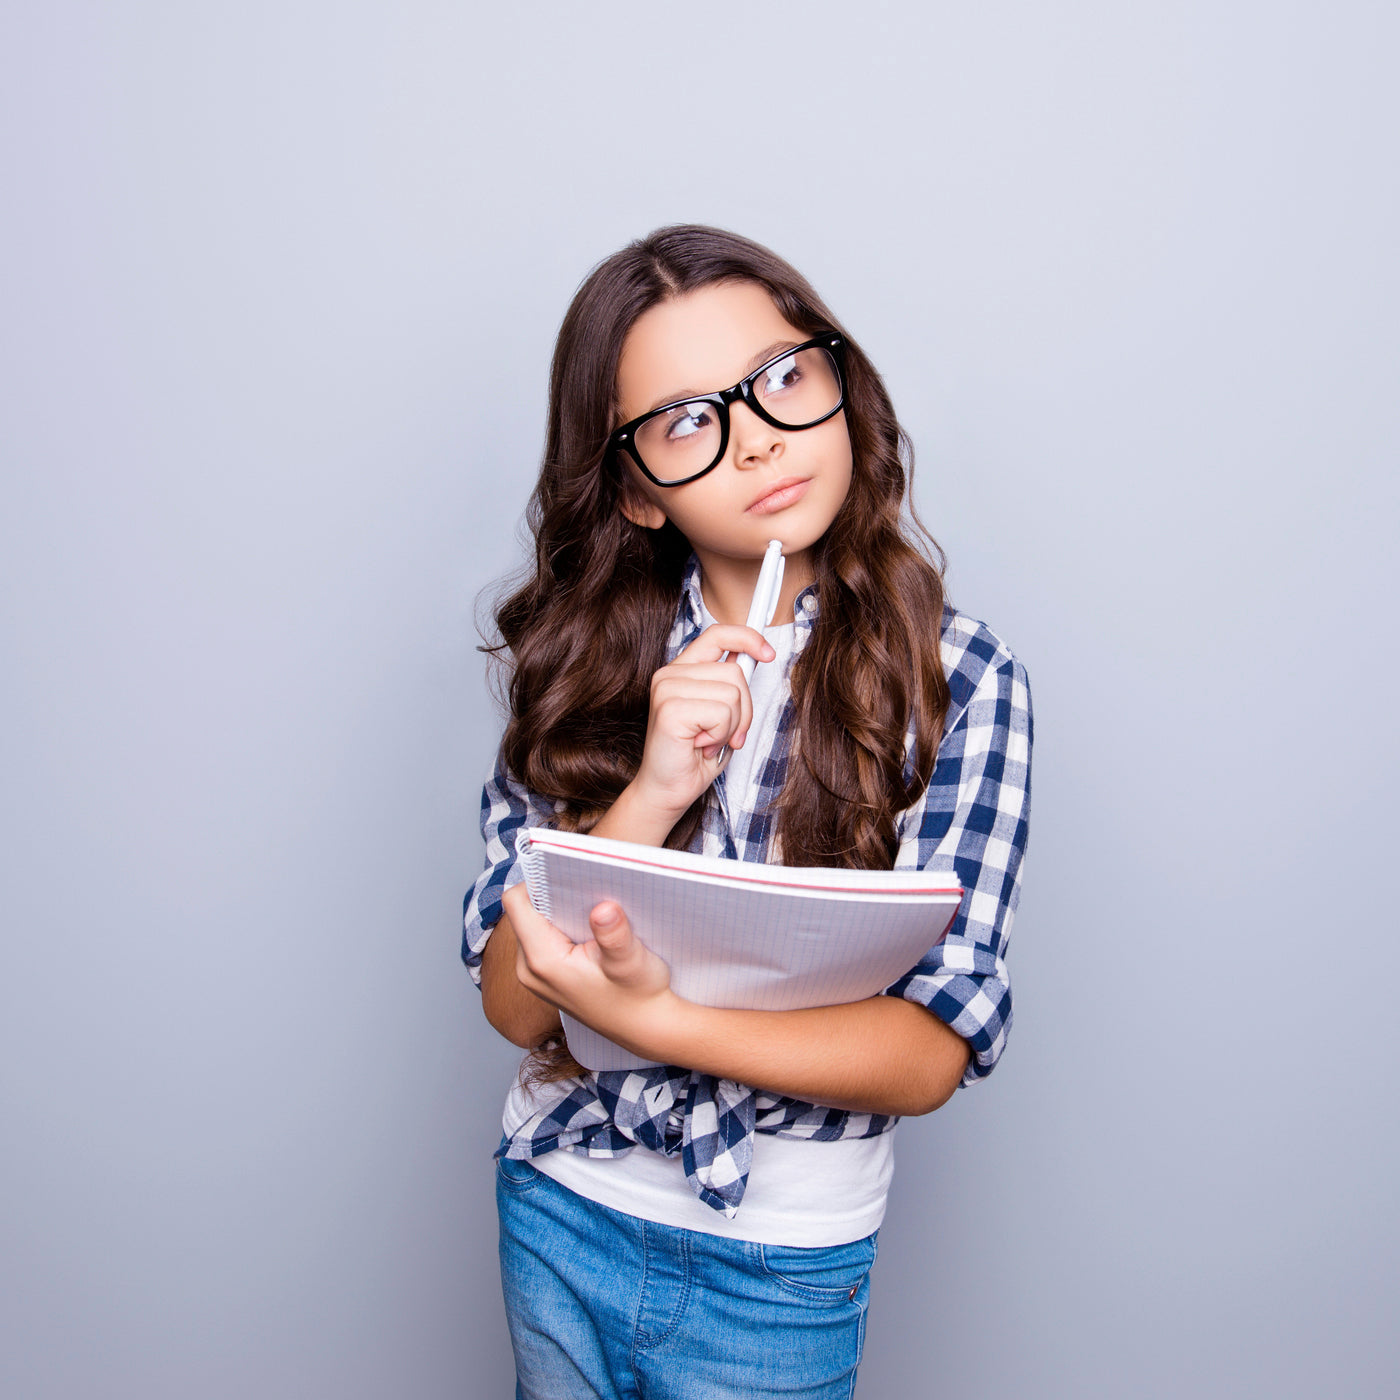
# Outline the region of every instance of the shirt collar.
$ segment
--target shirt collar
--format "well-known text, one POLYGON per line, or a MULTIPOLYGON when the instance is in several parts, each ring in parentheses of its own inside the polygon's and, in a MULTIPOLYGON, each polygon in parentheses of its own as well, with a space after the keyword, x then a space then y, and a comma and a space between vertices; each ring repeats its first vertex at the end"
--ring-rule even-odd
POLYGON ((703 625, 701 585, 701 567, 697 556, 693 552, 689 558, 684 575, 681 599, 681 614, 687 625, 687 630, 699 630, 703 625))
MULTIPOLYGON (((678 617, 687 632, 698 632, 703 624, 701 585, 701 567, 697 556, 692 552, 685 570, 678 617)), ((814 582, 802 590, 795 599, 795 621, 797 634, 802 637, 811 630, 819 615, 817 587, 814 582)))

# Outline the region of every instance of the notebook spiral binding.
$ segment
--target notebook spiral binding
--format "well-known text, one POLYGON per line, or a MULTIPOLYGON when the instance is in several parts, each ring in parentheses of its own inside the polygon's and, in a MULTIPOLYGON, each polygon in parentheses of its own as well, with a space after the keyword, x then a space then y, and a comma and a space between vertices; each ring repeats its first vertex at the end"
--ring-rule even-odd
POLYGON ((547 919, 552 919, 552 902, 549 889, 544 876, 543 855, 530 838, 526 837, 519 842, 518 850, 528 892, 534 908, 547 919))

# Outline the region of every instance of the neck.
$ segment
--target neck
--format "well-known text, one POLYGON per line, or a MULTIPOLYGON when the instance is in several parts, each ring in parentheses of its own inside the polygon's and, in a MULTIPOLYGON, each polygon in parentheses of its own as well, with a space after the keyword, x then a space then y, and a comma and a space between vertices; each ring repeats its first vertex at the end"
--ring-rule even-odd
MULTIPOLYGON (((701 589, 706 608, 718 623, 743 625, 746 621, 761 568, 763 559, 738 559, 696 549, 702 570, 701 589)), ((789 623, 794 620, 795 599, 800 592, 814 581, 815 575, 809 549, 786 556, 782 589, 770 625, 789 623)))

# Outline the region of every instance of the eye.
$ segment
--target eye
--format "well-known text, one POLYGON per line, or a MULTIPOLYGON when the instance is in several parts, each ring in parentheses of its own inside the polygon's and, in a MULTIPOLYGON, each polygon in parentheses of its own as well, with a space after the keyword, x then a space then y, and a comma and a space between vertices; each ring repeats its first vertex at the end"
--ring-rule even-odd
POLYGON ((797 362, 797 356, 788 356, 772 365, 764 371, 760 391, 762 396, 767 397, 792 388, 802 379, 802 372, 797 362))
POLYGON ((680 441, 704 430, 711 422, 711 405, 704 403, 698 403, 680 407, 667 416, 665 436, 668 441, 680 441))

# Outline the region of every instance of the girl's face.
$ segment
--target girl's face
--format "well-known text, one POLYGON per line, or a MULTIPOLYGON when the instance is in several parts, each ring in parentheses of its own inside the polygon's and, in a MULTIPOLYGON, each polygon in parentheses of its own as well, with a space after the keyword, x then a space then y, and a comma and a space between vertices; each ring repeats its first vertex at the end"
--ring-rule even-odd
MULTIPOLYGON (((679 487, 659 487, 647 480, 624 453, 633 489, 621 508, 634 523, 656 529, 668 518, 692 544, 708 577, 727 568, 750 568, 773 538, 782 541, 790 575, 805 562, 805 553, 825 534, 846 496, 851 481, 852 455, 844 411, 810 429, 784 430, 764 422, 741 401, 730 406, 730 437, 724 457, 707 475, 679 487)), ((709 286, 655 305, 636 321, 625 339, 618 366, 617 387, 622 423, 687 395, 727 389, 766 361, 810 337, 786 321, 762 286, 746 281, 709 286)))

